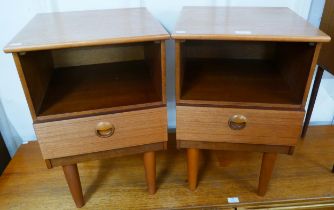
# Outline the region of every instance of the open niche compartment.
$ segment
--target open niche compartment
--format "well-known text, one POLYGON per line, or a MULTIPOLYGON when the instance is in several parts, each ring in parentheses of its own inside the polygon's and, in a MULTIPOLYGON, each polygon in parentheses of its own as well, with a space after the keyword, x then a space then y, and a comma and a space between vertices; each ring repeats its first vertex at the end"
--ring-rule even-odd
POLYGON ((315 50, 315 46, 310 43, 278 42, 244 41, 226 41, 189 40, 181 42, 180 49, 181 62, 180 65, 180 84, 179 103, 202 103, 209 104, 211 103, 234 104, 238 103, 243 104, 259 105, 264 104, 270 105, 277 104, 281 106, 300 106, 302 103, 305 89, 315 50))
POLYGON ((71 115, 109 110, 129 109, 140 106, 149 106, 153 104, 162 104, 162 87, 161 48, 160 42, 144 42, 138 43, 72 48, 37 51, 33 51, 19 54, 19 58, 26 81, 30 96, 38 119, 66 114, 71 115))

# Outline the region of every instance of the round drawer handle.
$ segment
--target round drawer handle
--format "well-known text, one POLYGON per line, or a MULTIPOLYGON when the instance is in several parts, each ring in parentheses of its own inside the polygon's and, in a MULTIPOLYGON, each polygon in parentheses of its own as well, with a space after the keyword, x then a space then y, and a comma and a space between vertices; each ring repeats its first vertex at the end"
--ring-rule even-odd
POLYGON ((228 122, 229 127, 233 130, 241 130, 245 128, 247 123, 247 118, 245 116, 241 115, 235 115, 231 117, 228 122))
POLYGON ((114 125, 108 122, 99 122, 96 127, 96 130, 95 131, 97 136, 104 138, 112 136, 114 133, 115 129, 114 125))

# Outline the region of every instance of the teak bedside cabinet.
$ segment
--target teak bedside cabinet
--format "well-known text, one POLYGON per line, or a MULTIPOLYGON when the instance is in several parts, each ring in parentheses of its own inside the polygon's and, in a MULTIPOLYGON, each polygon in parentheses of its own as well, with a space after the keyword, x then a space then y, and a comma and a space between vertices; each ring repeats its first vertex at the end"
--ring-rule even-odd
POLYGON ((202 7, 184 7, 172 36, 176 41, 176 92, 177 112, 176 136, 178 148, 187 148, 188 174, 189 188, 195 191, 197 184, 199 149, 224 150, 255 151, 263 153, 262 164, 259 181, 258 194, 263 196, 266 191, 278 153, 292 154, 297 141, 300 136, 304 115, 305 104, 307 99, 311 81, 322 42, 330 42, 330 37, 309 24, 305 20, 286 8, 202 7))
POLYGON ((35 130, 43 156, 48 168, 62 166, 73 198, 77 206, 82 207, 84 203, 77 166, 78 162, 139 153, 144 153, 144 163, 149 194, 155 193, 155 151, 166 149, 167 137, 167 119, 165 87, 165 41, 170 36, 145 8, 123 9, 37 14, 25 27, 4 49, 6 53, 13 53, 14 58, 32 116, 35 130))

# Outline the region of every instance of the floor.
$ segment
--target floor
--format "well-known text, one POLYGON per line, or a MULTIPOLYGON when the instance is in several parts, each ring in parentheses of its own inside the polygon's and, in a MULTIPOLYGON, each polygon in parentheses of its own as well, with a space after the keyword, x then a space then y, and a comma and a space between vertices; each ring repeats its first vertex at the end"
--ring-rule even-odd
MULTIPOLYGON (((138 155, 83 163, 79 164, 79 168, 86 204, 82 209, 238 209, 288 209, 284 207, 303 209, 334 209, 334 175, 331 171, 334 160, 334 127, 323 126, 319 127, 311 127, 305 140, 301 140, 293 156, 280 155, 266 197, 257 196, 256 191, 261 159, 260 153, 231 152, 224 151, 216 152, 204 151, 202 154, 199 186, 194 193, 187 189, 185 155, 183 150, 179 151, 175 149, 175 135, 170 134, 169 151, 157 153, 157 175, 158 191, 154 196, 147 195, 142 160, 142 156, 138 155), (234 204, 229 204, 227 198, 238 197, 240 203, 234 204)), ((37 142, 32 142, 26 145, 22 145, 0 179, 0 209, 76 209, 69 192, 61 168, 47 169, 41 155, 37 142)))

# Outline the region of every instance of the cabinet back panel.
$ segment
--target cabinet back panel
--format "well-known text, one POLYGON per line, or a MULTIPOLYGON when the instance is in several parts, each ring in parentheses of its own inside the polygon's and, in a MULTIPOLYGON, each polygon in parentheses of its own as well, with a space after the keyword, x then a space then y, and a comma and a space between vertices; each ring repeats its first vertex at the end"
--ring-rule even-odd
POLYGON ((253 42, 221 41, 186 41, 184 44, 185 53, 187 58, 212 58, 235 59, 254 59, 267 60, 273 58, 275 53, 276 43, 268 42, 253 42))
POLYGON ((144 45, 132 45, 127 45, 98 46, 90 47, 74 48, 55 50, 52 51, 52 55, 54 63, 55 68, 63 67, 76 66, 97 64, 108 63, 121 62, 125 61, 144 60, 144 45))

